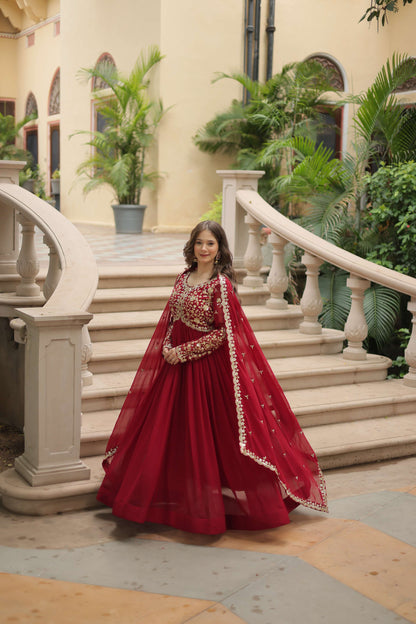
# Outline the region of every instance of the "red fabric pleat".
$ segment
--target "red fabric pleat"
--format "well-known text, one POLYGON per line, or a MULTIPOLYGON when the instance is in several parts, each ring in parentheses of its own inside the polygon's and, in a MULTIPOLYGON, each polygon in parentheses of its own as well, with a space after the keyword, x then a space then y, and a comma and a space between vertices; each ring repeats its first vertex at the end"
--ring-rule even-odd
MULTIPOLYGON (((323 480, 316 458, 286 400, 259 346, 237 299, 228 285, 223 283, 222 304, 224 313, 216 322, 221 325, 229 318, 227 334, 232 330, 233 336, 211 354, 196 360, 172 366, 163 361, 161 350, 169 318, 169 307, 165 309, 127 397, 107 447, 111 457, 103 463, 106 473, 97 498, 112 508, 114 514, 140 523, 148 521, 165 524, 196 533, 217 534, 230 529, 258 530, 289 523, 289 512, 300 503, 325 511, 326 503, 323 480), (236 379, 241 397, 241 410, 236 402, 236 379), (239 354, 233 368, 231 362, 234 353, 239 354), (247 436, 242 440, 242 428, 247 436)), ((171 340, 174 346, 185 343, 206 335, 178 320, 174 322, 171 340)))

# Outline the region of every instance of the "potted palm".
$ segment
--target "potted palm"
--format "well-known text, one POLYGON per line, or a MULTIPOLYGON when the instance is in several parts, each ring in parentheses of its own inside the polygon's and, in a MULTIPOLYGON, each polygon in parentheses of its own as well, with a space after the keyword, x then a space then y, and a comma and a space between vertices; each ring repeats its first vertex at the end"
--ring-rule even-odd
POLYGON ((93 68, 82 70, 82 74, 89 80, 96 78, 109 87, 96 95, 99 102, 99 111, 104 121, 104 127, 101 131, 88 132, 90 140, 86 143, 92 147, 92 155, 78 167, 77 173, 86 175, 88 179, 83 190, 88 193, 102 184, 111 186, 117 201, 113 206, 117 233, 141 233, 145 206, 140 203, 141 191, 146 187, 152 187, 159 174, 155 171, 147 171, 145 159, 149 148, 154 140, 157 127, 164 113, 162 101, 149 99, 149 81, 148 75, 151 69, 161 61, 163 57, 157 47, 153 46, 146 52, 142 52, 130 74, 126 77, 114 66, 104 62, 93 68))

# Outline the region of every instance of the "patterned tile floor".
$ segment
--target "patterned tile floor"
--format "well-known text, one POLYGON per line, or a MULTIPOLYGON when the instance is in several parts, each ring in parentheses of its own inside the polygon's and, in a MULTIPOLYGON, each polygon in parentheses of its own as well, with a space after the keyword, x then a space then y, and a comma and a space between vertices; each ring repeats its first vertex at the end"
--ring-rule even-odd
MULTIPOLYGON (((92 249, 97 261, 98 265, 109 264, 173 265, 183 264, 183 248, 188 237, 186 233, 176 234, 159 234, 148 232, 140 234, 115 234, 114 227, 102 225, 76 224, 77 227, 87 240, 92 249)), ((43 265, 47 261, 48 251, 42 240, 42 233, 37 229, 35 238, 35 242, 40 261, 43 265)))
POLYGON ((326 472, 331 512, 327 515, 300 508, 292 512, 290 525, 271 530, 255 532, 230 531, 216 537, 194 535, 157 525, 139 525, 113 517, 109 509, 104 508, 45 517, 19 516, 0 508, 0 610, 2 623, 83 624, 113 623, 125 624, 296 624, 301 621, 310 624, 398 624, 416 621, 416 457, 401 460, 326 472))
MULTIPOLYGON (((13 514, 0 507, 0 623, 85 624, 186 624, 345 624, 397 624, 416 621, 416 457, 399 460, 326 472, 331 513, 326 515, 300 508, 291 513, 291 525, 267 531, 249 532, 230 531, 218 537, 197 536, 156 525, 138 525, 113 517, 110 510, 103 508, 46 517, 29 517, 13 514)), ((115 235, 111 227, 81 225, 80 229, 90 243, 99 264, 127 263, 154 264, 181 264, 186 234, 115 235)), ((38 233, 36 241, 41 261, 46 262, 46 253, 38 233)))

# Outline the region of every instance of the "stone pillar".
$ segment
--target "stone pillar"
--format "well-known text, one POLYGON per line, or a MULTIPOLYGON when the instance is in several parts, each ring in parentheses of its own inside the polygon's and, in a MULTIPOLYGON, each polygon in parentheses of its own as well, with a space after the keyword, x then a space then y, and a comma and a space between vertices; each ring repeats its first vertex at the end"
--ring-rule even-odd
POLYGON ((233 264, 235 268, 242 268, 244 265, 244 256, 247 248, 248 240, 248 233, 244 222, 245 212, 236 202, 236 194, 239 189, 247 189, 257 191, 258 183, 258 179, 264 175, 264 171, 228 170, 218 170, 217 173, 223 180, 223 196, 222 225, 226 232, 229 244, 234 260, 233 264))
POLYGON ((304 319, 299 328, 300 333, 311 334, 318 334, 322 333, 322 327, 317 318, 321 312, 323 307, 322 298, 320 293, 318 277, 319 277, 319 268, 322 264, 322 260, 306 251, 302 257, 302 262, 306 267, 306 283, 303 295, 301 301, 301 307, 304 317, 304 319))
POLYGON ((24 418, 25 448, 24 454, 15 460, 15 470, 32 486, 40 486, 89 479, 90 470, 80 459, 81 389, 81 368, 82 326, 90 320, 92 315, 88 313, 61 314, 49 312, 43 315, 40 309, 19 309, 20 325, 26 324, 26 330, 20 333, 20 341, 26 341, 25 374, 25 414, 24 418))
POLYGON ((404 377, 403 381, 406 386, 412 387, 416 387, 416 299, 412 298, 409 302, 407 307, 409 311, 412 315, 412 329, 410 339, 407 347, 404 354, 406 361, 409 366, 409 371, 404 377))
MULTIPOLYGON (((16 269, 16 264, 19 253, 19 234, 16 216, 16 211, 4 206, 0 205, 0 292, 14 292, 20 279, 16 269)), ((19 171, 25 166, 26 162, 16 161, 0 161, 0 183, 19 184, 19 171)))
POLYGON ((349 315, 344 329, 346 338, 348 341, 348 346, 344 349, 343 354, 344 359, 355 360, 366 360, 367 354, 361 343, 367 338, 368 328, 365 317, 363 303, 365 290, 370 286, 370 281, 354 276, 350 276, 347 280, 347 285, 351 290, 351 297, 352 301, 349 315))
POLYGON ((283 298, 288 286, 288 276, 286 270, 284 258, 284 249, 288 241, 280 236, 272 232, 270 236, 270 240, 273 250, 273 256, 271 269, 267 281, 267 283, 271 296, 266 302, 266 307, 273 309, 283 309, 287 308, 288 304, 287 300, 283 298))
POLYGON ((245 222, 248 226, 248 242, 247 249, 244 256, 244 267, 247 271, 247 275, 243 280, 243 285, 253 288, 263 287, 264 283, 260 273, 263 262, 263 258, 260 241, 260 223, 250 215, 246 213, 245 222))

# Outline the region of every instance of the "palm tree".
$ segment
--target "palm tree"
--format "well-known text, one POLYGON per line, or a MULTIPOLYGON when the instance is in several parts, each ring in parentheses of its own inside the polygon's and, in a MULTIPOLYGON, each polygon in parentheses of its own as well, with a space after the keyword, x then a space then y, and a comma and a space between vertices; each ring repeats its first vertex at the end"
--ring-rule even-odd
POLYGON ((280 174, 282 162, 278 151, 267 162, 261 158, 263 150, 269 143, 309 132, 313 121, 318 125, 320 117, 320 107, 325 104, 323 96, 326 92, 333 91, 331 84, 331 71, 314 61, 288 64, 277 74, 265 83, 253 81, 243 73, 219 74, 215 80, 224 79, 232 79, 241 85, 250 94, 250 100, 247 105, 235 99, 226 111, 218 114, 196 133, 194 141, 201 150, 214 154, 220 152, 234 156, 234 166, 245 169, 255 169, 261 167, 265 170, 265 174, 259 182, 259 190, 263 197, 272 204, 278 204, 278 198, 272 181, 280 174))
POLYGON ((92 155, 79 165, 76 173, 85 175, 88 179, 84 187, 84 192, 89 192, 101 185, 109 185, 113 190, 119 204, 140 204, 141 190, 147 186, 152 186, 158 174, 154 171, 150 172, 146 170, 146 155, 155 137, 156 130, 164 113, 161 100, 151 100, 148 95, 149 81, 148 74, 163 58, 158 48, 154 45, 146 52, 142 52, 130 74, 126 77, 112 65, 104 62, 93 68, 83 69, 80 74, 90 80, 97 78, 107 84, 112 96, 96 94, 100 102, 99 111, 106 121, 103 131, 84 132, 91 137, 87 144, 93 148, 92 155))
MULTIPOLYGON (((309 207, 303 221, 305 226, 324 238, 353 252, 366 257, 369 251, 370 239, 375 233, 361 230, 361 215, 366 206, 366 189, 369 172, 379 167, 381 162, 391 163, 416 158, 416 112, 412 109, 406 109, 398 102, 395 91, 408 80, 416 76, 416 62, 405 55, 393 55, 378 74, 374 82, 364 94, 348 99, 359 105, 354 120, 355 136, 354 153, 345 156, 342 162, 333 158, 331 153, 312 139, 298 136, 284 141, 274 141, 267 145, 262 156, 265 162, 276 157, 275 153, 289 150, 293 169, 276 180, 274 185, 277 192, 284 193, 289 200, 307 202, 309 207)), ((365 307, 370 339, 374 339, 378 349, 390 339, 400 310, 400 297, 393 291, 373 284, 366 292, 365 307)), ((319 278, 325 301, 321 319, 326 327, 342 328, 349 313, 350 301, 344 272, 325 265, 319 278)))
POLYGON ((9 115, 3 116, 0 112, 0 160, 26 160, 30 157, 30 153, 23 149, 16 146, 15 143, 23 126, 29 121, 35 118, 35 115, 27 116, 21 121, 16 123, 15 118, 9 115))

